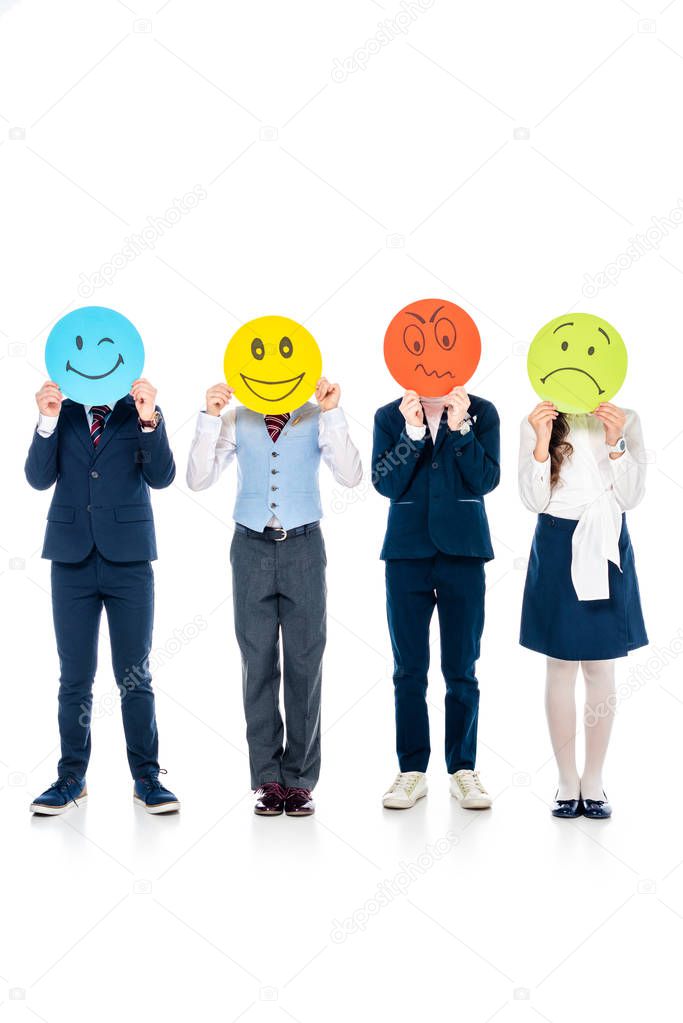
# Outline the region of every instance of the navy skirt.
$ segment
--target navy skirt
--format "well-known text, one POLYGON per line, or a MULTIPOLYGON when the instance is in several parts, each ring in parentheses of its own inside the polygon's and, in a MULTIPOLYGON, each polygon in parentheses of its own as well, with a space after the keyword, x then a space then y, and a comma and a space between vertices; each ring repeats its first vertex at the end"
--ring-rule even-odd
POLYGON ((571 661, 612 659, 624 656, 648 643, 643 617, 632 546, 624 515, 619 542, 621 570, 609 562, 609 599, 578 601, 571 578, 572 538, 577 521, 540 514, 532 543, 523 600, 520 645, 551 657, 571 661))

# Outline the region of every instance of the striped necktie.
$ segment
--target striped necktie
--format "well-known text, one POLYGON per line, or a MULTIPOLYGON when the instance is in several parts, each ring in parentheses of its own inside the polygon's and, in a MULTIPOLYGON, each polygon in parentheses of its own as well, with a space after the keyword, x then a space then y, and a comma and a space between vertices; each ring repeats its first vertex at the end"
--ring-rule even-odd
POLYGON ((104 429, 106 417, 110 414, 111 408, 106 405, 92 406, 90 410, 92 419, 92 424, 90 428, 90 434, 94 447, 97 447, 101 438, 104 429))
POLYGON ((284 414, 266 414, 264 418, 266 427, 271 440, 276 443, 284 427, 291 417, 289 412, 284 414))

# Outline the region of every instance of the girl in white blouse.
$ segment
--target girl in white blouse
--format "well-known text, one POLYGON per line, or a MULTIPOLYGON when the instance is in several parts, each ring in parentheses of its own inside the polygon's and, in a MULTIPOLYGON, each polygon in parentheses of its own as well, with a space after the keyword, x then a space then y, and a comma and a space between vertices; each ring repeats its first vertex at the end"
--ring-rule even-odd
POLYGON ((559 784, 553 811, 554 816, 604 818, 612 814, 604 792, 602 772, 613 720, 615 700, 614 659, 648 643, 642 614, 634 558, 624 512, 638 505, 645 491, 646 457, 638 414, 604 402, 592 414, 563 414, 551 402, 541 402, 522 423, 519 468, 519 489, 524 505, 539 515, 531 551, 524 595, 520 643, 547 656, 546 707, 551 739, 559 770, 559 784), (585 765, 581 778, 577 770, 575 744, 576 730, 575 684, 580 664, 586 684, 585 727, 585 765))

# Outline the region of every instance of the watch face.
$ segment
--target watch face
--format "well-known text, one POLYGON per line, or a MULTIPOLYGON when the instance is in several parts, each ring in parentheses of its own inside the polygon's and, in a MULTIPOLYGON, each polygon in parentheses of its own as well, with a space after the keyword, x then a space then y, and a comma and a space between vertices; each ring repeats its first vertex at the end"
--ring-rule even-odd
POLYGON ((618 445, 619 449, 619 450, 623 452, 625 450, 626 446, 625 440, 622 438, 618 445))

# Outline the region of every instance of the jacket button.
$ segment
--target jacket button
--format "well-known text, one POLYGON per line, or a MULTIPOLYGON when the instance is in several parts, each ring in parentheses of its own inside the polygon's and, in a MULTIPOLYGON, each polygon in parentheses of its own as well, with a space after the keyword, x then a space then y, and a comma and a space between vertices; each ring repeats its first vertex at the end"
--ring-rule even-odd
POLYGON ((91 505, 87 505, 86 510, 87 512, 91 512, 91 505))
POLYGON ((456 452, 456 456, 459 457, 461 457, 462 453, 460 450, 457 450, 456 452))
POLYGON ((99 474, 97 471, 93 470, 90 474, 92 479, 97 479, 99 478, 99 474))
POLYGON ((437 469, 439 464, 436 460, 435 462, 432 463, 432 467, 433 469, 437 469))

